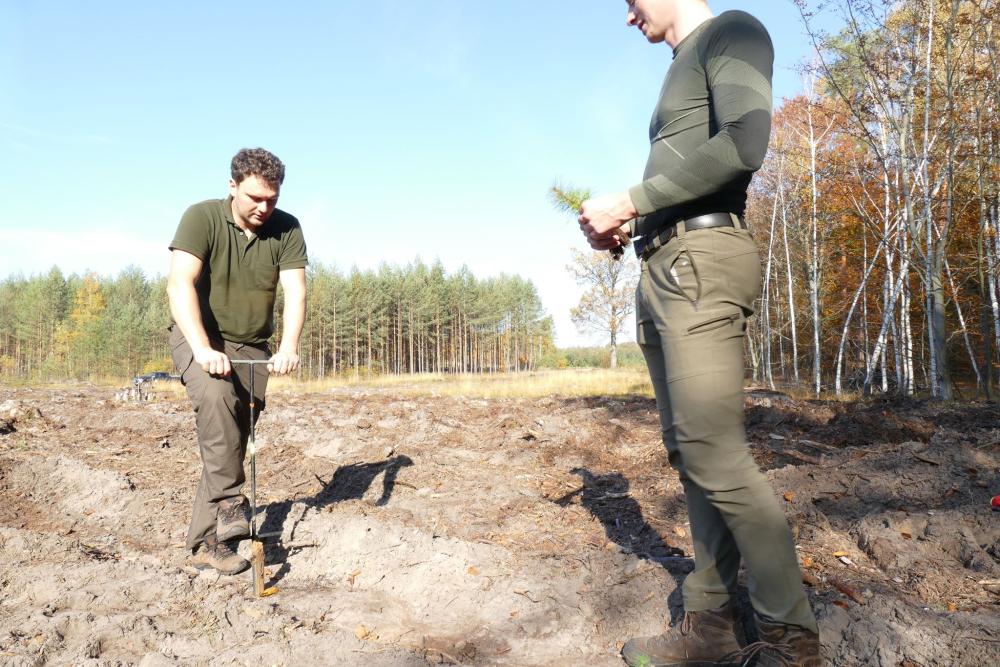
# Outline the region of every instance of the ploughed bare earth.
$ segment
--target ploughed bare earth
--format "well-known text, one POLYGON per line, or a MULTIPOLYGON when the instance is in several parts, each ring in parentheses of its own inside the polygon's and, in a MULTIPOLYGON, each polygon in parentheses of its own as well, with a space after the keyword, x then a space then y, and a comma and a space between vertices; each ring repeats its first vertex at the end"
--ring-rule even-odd
MULTIPOLYGON (((620 644, 632 635, 658 633, 681 609, 678 583, 693 565, 681 485, 666 464, 653 402, 647 398, 506 400, 401 396, 388 390, 339 389, 326 393, 273 392, 259 426, 258 501, 267 542, 268 584, 280 589, 271 597, 255 598, 250 573, 224 578, 189 568, 183 542, 200 465, 190 404, 182 394, 165 392, 144 403, 115 401, 113 391, 83 386, 61 390, 0 388, 0 663, 7 665, 424 665, 617 665, 620 644)), ((831 403, 793 400, 780 394, 752 390, 746 395, 749 437, 793 524, 810 596, 820 618, 824 654, 833 665, 940 666, 1000 665, 1000 513, 990 512, 989 498, 1000 491, 1000 411, 995 404, 944 405, 922 402, 831 403)))

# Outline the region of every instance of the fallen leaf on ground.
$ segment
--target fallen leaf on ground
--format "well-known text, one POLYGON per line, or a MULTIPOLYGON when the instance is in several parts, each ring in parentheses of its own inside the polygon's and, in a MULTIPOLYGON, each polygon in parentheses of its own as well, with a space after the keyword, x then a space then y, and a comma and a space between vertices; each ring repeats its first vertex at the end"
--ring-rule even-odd
POLYGON ((860 594, 850 587, 842 582, 831 578, 828 582, 842 593, 858 604, 864 605, 866 602, 865 598, 860 594))
POLYGON ((783 494, 783 498, 788 502, 792 502, 794 498, 794 493, 792 492, 786 492, 783 494))

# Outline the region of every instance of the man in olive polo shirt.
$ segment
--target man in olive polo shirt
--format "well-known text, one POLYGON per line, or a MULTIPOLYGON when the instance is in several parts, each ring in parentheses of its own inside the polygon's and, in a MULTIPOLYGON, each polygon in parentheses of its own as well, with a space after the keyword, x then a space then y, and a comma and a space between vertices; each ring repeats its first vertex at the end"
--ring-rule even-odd
POLYGON ((203 467, 187 539, 195 568, 213 568, 224 574, 236 574, 250 566, 235 550, 236 543, 249 535, 249 507, 241 491, 245 478, 243 464, 250 427, 249 408, 249 374, 254 371, 254 403, 262 411, 268 373, 287 374, 299 367, 298 345, 305 315, 307 253, 298 219, 275 208, 284 176, 284 164, 270 152, 259 148, 241 150, 232 160, 229 198, 204 201, 190 207, 183 216, 170 247, 172 256, 167 288, 173 322, 170 339, 172 355, 196 412, 196 425, 203 467), (274 331, 273 309, 278 282, 284 291, 283 328, 279 350, 272 355, 267 343, 274 331), (233 365, 230 360, 271 360, 265 365, 233 365))

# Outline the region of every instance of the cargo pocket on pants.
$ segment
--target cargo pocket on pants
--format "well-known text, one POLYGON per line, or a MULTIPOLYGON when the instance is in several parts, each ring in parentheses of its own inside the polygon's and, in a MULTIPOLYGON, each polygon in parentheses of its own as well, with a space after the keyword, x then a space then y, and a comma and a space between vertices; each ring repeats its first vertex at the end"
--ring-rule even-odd
POLYGON ((705 313, 706 318, 686 328, 686 333, 690 336, 697 335, 706 333, 727 327, 732 327, 740 320, 741 314, 738 310, 734 310, 727 313, 705 313))
POLYGON ((694 377, 722 373, 728 370, 735 364, 739 367, 742 353, 742 340, 746 320, 741 309, 734 305, 700 312, 689 311, 683 320, 670 323, 673 333, 666 342, 669 349, 665 350, 667 383, 672 383, 694 377))

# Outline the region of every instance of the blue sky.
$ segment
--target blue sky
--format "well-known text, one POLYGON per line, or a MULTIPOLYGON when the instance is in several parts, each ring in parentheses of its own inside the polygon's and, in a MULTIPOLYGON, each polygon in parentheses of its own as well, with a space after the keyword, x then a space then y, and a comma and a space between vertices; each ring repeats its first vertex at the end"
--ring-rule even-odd
MULTIPOLYGON (((0 188, 5 203, 0 218, 0 275, 41 273, 56 264, 67 273, 91 270, 109 276, 134 263, 151 275, 167 273, 168 245, 182 211, 193 202, 226 195, 229 159, 242 146, 264 146, 278 155, 289 169, 278 205, 301 219, 312 259, 345 269, 439 258, 450 271, 465 264, 479 276, 515 272, 535 282, 562 346, 601 341, 576 332, 567 315, 581 293, 566 271, 571 247, 585 247, 573 219, 553 210, 545 193, 554 180, 604 191, 628 188, 640 178, 648 148, 645 129, 671 55, 667 46, 649 46, 638 31, 624 26, 625 2, 616 0, 465 2, 381 0, 324 3, 229 1, 157 3, 1 0, 0 9, 0 188)), ((776 46, 775 104, 802 89, 795 67, 812 53, 791 0, 765 2, 710 1, 715 13, 735 8, 750 10, 767 25, 776 46)))

